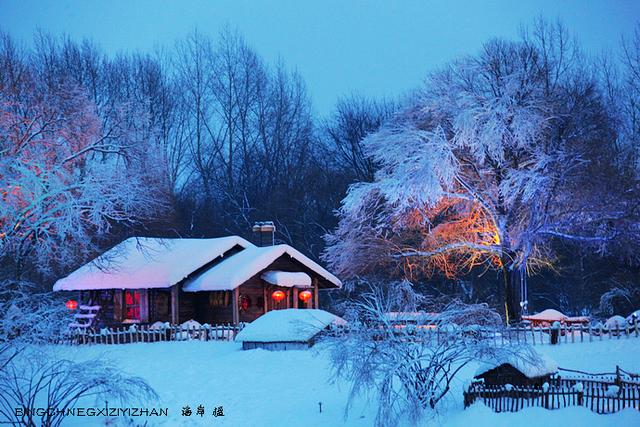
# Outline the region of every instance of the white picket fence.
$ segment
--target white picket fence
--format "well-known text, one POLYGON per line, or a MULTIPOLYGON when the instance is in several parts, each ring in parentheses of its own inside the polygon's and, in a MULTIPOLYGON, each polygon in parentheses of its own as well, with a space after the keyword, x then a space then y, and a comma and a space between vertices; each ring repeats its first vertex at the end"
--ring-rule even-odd
POLYGON ((149 325, 133 325, 110 328, 104 328, 98 331, 91 329, 72 329, 62 341, 68 344, 116 344, 173 341, 187 341, 191 340, 204 341, 233 341, 238 332, 244 328, 244 322, 237 325, 228 324, 212 325, 177 325, 165 324, 160 327, 149 325))

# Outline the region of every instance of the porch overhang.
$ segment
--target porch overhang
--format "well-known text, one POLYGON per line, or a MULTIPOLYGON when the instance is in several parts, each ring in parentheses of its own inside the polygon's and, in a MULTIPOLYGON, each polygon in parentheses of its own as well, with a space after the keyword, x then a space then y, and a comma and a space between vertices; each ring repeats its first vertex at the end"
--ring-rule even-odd
POLYGON ((303 272, 291 272, 275 270, 271 270, 263 273, 261 277, 263 280, 273 285, 284 287, 292 287, 309 288, 313 287, 311 276, 303 272))

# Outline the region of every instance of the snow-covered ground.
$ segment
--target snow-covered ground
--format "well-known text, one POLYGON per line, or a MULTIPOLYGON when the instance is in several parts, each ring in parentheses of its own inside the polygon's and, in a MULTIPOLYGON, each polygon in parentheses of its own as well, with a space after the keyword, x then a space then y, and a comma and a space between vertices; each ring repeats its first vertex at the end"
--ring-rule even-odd
MULTIPOLYGON (((240 344, 228 342, 167 342, 110 346, 59 347, 51 350, 60 351, 66 357, 81 361, 93 358, 109 359, 128 372, 145 378, 160 396, 161 401, 154 406, 169 407, 169 417, 148 418, 148 425, 180 426, 201 425, 246 426, 371 426, 377 410, 374 403, 369 404, 364 397, 358 400, 344 419, 344 412, 348 389, 345 383, 329 383, 330 373, 327 351, 320 346, 308 351, 271 352, 263 350, 242 351, 240 344), (181 408, 188 404, 195 413, 189 417, 181 416, 181 408), (212 417, 211 412, 217 406, 223 407, 225 417, 212 417), (203 417, 195 416, 196 406, 203 404, 207 414, 203 417), (322 414, 318 409, 322 402, 322 414)), ((575 426, 640 426, 640 412, 629 410, 611 415, 598 415, 583 408, 572 408, 550 411, 539 408, 530 408, 517 413, 495 414, 479 403, 466 410, 462 409, 462 385, 469 379, 478 366, 469 366, 465 370, 438 417, 424 422, 425 426, 481 427, 520 426, 568 427, 575 426)), ((557 361, 561 367, 598 372, 613 372, 617 364, 630 371, 640 372, 640 338, 623 338, 619 340, 536 347, 543 353, 557 361)), ((100 425, 97 419, 68 417, 68 425, 100 425)))

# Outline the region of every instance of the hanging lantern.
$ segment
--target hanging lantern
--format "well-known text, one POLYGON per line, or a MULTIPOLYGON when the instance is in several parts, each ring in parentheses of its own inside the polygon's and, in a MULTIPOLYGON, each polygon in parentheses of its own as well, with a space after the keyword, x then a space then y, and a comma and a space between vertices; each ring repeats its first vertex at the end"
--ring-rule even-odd
POLYGON ((312 299, 312 293, 309 291, 304 291, 300 293, 299 294, 299 299, 305 303, 306 303, 312 299))
POLYGON ((73 300, 68 300, 65 305, 69 310, 73 310, 77 309, 78 305, 77 301, 73 300))
POLYGON ((277 290, 273 292, 271 296, 274 301, 278 302, 282 301, 285 297, 286 296, 284 292, 279 290, 277 290))

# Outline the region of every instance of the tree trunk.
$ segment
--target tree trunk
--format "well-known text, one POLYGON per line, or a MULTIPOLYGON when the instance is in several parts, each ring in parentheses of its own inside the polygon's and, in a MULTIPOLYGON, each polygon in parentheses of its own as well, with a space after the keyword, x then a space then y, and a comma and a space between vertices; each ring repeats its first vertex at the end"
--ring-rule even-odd
POLYGON ((517 278, 516 277, 517 271, 511 268, 508 260, 503 257, 502 262, 502 271, 504 295, 505 320, 507 325, 516 323, 520 321, 520 317, 521 315, 516 286, 517 282, 517 278))

